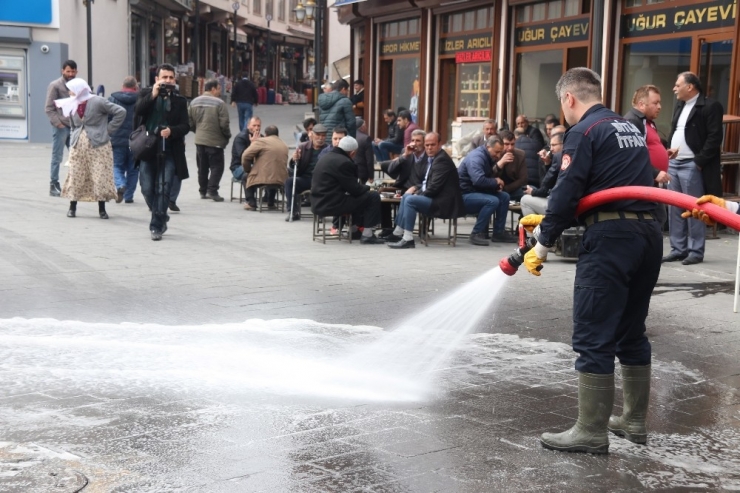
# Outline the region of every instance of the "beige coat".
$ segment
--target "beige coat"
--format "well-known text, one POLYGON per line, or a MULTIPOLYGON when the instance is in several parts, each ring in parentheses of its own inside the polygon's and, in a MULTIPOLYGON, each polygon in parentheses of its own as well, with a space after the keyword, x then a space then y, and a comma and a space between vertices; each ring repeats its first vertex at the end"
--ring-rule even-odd
POLYGON ((281 185, 286 181, 288 176, 287 167, 289 152, 287 145, 277 136, 268 136, 257 139, 251 142, 250 146, 243 152, 241 161, 244 169, 248 174, 247 179, 247 187, 270 184, 281 185))

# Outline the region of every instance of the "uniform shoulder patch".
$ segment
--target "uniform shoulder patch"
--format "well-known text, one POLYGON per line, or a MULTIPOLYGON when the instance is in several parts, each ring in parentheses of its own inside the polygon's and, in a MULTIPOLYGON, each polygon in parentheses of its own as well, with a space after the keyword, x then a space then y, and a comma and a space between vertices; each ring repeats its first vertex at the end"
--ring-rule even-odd
POLYGON ((568 168, 571 163, 571 157, 567 154, 563 154, 561 161, 561 166, 560 171, 564 171, 568 168))

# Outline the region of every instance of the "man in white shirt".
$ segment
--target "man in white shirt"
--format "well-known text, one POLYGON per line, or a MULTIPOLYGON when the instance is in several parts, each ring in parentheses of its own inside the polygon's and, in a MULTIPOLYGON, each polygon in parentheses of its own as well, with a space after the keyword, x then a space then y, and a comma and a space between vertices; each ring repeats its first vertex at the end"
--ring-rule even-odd
MULTIPOLYGON (((723 136, 722 119, 724 111, 720 103, 703 95, 700 81, 696 75, 690 72, 684 72, 678 76, 674 89, 678 102, 674 111, 671 130, 668 172, 670 176, 669 189, 697 197, 708 194, 721 196, 720 156, 723 136)), ((701 221, 694 219, 684 220, 681 216, 683 209, 671 206, 669 221, 671 252, 661 260, 665 262, 682 261, 682 265, 693 265, 703 261, 705 245, 706 226, 701 221)))

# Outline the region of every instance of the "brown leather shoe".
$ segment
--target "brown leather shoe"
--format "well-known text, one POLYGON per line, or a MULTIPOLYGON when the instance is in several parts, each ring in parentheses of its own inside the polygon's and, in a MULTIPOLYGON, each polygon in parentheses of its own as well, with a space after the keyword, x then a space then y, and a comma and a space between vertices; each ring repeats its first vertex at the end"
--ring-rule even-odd
POLYGON ((248 203, 244 205, 244 209, 250 211, 255 211, 256 209, 256 207, 251 205, 248 203))

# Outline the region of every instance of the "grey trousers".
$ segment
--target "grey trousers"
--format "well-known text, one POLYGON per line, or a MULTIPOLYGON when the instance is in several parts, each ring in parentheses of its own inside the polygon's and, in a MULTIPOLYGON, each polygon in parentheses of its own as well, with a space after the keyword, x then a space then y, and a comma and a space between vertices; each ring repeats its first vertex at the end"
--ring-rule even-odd
POLYGON ((546 213, 547 205, 547 198, 543 197, 537 197, 525 194, 521 197, 520 202, 523 217, 530 214, 538 214, 543 215, 546 213))
MULTIPOLYGON (((704 223, 693 218, 687 219, 682 218, 683 209, 671 205, 668 216, 670 236, 671 253, 677 255, 686 255, 700 259, 704 258, 706 227, 704 223)), ((667 189, 690 195, 698 198, 704 194, 704 186, 701 172, 693 161, 681 162, 670 160, 668 172, 671 178, 667 189)))

